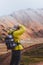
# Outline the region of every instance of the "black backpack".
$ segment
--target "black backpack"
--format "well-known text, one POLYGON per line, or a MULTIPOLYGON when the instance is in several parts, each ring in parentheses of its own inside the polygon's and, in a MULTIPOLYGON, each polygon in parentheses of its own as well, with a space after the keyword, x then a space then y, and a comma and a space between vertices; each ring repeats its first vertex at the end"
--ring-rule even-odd
POLYGON ((7 48, 8 49, 12 49, 16 46, 18 45, 14 42, 13 36, 10 34, 7 36, 6 35, 5 41, 7 48))

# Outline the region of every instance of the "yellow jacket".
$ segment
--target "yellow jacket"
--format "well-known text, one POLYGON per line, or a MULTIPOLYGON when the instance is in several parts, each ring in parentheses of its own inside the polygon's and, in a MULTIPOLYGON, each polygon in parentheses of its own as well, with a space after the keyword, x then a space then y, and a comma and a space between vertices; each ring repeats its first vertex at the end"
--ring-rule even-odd
MULTIPOLYGON (((20 42, 20 37, 25 31, 25 27, 22 25, 20 25, 20 29, 19 29, 15 31, 14 29, 13 33, 14 41, 16 42, 20 42)), ((22 50, 23 48, 24 47, 20 44, 16 46, 13 50, 22 50)), ((8 32, 11 33, 13 31, 8 32)))

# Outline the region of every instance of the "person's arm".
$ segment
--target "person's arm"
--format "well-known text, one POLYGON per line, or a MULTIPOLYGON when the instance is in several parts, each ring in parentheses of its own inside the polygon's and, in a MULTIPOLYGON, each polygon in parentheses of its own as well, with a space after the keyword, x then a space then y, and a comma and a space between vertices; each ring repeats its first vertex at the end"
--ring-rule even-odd
POLYGON ((19 25, 20 27, 18 30, 14 31, 13 35, 16 37, 16 36, 21 35, 25 32, 25 26, 21 25, 19 25))

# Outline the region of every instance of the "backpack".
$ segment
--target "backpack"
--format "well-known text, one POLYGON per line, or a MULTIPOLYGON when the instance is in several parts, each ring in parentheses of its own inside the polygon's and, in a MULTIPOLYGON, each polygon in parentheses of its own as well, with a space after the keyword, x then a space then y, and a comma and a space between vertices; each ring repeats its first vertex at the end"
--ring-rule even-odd
POLYGON ((8 34, 10 35, 6 36, 5 41, 5 43, 7 47, 7 49, 10 49, 8 50, 12 49, 17 45, 14 41, 12 34, 8 34))

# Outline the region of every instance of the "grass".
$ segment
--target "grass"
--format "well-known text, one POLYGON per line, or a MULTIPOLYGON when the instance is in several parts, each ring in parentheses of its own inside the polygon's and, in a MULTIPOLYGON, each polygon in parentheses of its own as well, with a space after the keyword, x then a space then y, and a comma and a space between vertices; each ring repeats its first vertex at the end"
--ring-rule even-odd
POLYGON ((26 65, 30 64, 31 62, 31 64, 34 63, 43 62, 43 58, 31 57, 22 55, 21 64, 26 65))
POLYGON ((43 45, 38 46, 37 48, 33 48, 30 50, 28 50, 22 54, 21 63, 23 65, 28 65, 40 62, 43 62, 43 45))

